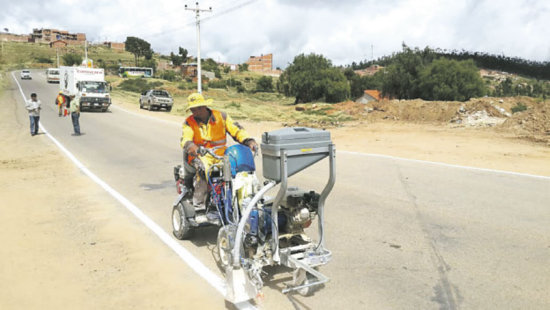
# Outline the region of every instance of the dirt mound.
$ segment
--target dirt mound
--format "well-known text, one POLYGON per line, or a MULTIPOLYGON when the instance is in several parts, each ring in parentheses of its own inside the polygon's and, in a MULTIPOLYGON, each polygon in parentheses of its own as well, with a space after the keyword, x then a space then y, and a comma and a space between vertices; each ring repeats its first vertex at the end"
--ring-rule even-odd
POLYGON ((525 105, 528 108, 524 111, 515 113, 503 123, 500 129, 504 131, 511 132, 523 138, 526 138, 534 141, 547 143, 550 147, 550 102, 546 101, 547 102, 531 102, 525 105))
POLYGON ((466 102, 448 101, 427 101, 419 99, 411 100, 382 100, 378 102, 370 102, 365 104, 348 101, 343 102, 326 107, 312 107, 311 109, 323 110, 328 115, 339 113, 349 115, 355 120, 373 122, 389 120, 416 123, 449 124, 453 127, 494 127, 503 132, 507 132, 520 137, 539 142, 550 143, 550 102, 541 102, 531 97, 509 97, 503 98, 485 97, 483 98, 474 98, 466 102), (519 107, 526 110, 521 112, 514 111, 519 107))

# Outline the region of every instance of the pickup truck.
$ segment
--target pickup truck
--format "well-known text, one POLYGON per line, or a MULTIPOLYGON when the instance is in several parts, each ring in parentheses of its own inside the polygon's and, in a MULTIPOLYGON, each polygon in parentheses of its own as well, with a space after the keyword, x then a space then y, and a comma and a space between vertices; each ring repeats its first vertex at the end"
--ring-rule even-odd
POLYGON ((173 104, 173 99, 167 91, 163 90, 147 90, 142 93, 140 99, 140 109, 146 108, 150 111, 154 109, 158 110, 161 108, 163 108, 170 112, 172 108, 173 104))
POLYGON ((22 70, 20 75, 21 79, 32 79, 30 70, 22 70))

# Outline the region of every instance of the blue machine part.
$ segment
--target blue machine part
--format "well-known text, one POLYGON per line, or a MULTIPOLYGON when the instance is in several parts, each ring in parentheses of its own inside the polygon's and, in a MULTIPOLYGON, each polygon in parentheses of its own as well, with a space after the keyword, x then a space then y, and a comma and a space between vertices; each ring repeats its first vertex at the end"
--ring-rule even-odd
MULTIPOLYGON (((272 229, 271 211, 271 207, 264 207, 263 210, 264 214, 263 233, 266 234, 271 233, 272 229)), ((278 212, 278 223, 277 227, 280 233, 282 227, 285 227, 287 222, 287 218, 285 214, 281 212, 278 212)))
POLYGON ((231 171, 232 177, 235 177, 238 172, 244 172, 242 171, 250 172, 254 172, 255 168, 254 157, 249 147, 239 144, 228 147, 225 151, 225 155, 229 155, 229 160, 231 167, 231 171))

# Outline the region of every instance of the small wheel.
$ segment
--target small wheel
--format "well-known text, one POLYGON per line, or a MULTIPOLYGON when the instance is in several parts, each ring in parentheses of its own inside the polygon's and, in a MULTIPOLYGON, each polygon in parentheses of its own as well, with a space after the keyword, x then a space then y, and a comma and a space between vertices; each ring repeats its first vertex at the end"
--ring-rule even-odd
POLYGON ((180 240, 188 239, 191 235, 192 232, 190 224, 186 216, 184 207, 181 202, 173 207, 172 216, 173 233, 176 238, 180 240))
MULTIPOLYGON (((297 290, 298 294, 299 294, 306 297, 308 296, 312 296, 320 287, 319 285, 314 285, 316 286, 311 286, 302 288, 297 290)), ((303 269, 299 271, 301 271, 305 273, 303 282, 299 285, 306 285, 314 282, 318 279, 312 275, 306 272, 303 269)), ((314 267, 315 270, 319 269, 316 267, 314 267)))
POLYGON ((229 226, 224 226, 219 230, 217 240, 217 246, 221 264, 223 267, 227 267, 231 261, 231 252, 233 248, 234 244, 235 231, 229 226))

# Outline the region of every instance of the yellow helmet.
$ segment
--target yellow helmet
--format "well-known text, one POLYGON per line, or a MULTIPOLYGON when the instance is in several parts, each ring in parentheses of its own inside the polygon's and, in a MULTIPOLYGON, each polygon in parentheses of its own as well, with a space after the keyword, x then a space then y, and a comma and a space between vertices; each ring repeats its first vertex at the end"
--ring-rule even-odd
POLYGON ((186 110, 188 111, 192 108, 203 106, 207 106, 211 104, 213 101, 212 99, 205 100, 203 96, 201 94, 197 93, 192 93, 194 94, 189 95, 187 99, 188 106, 187 106, 186 110))
POLYGON ((60 89, 59 94, 63 94, 63 91, 61 90, 60 89))

